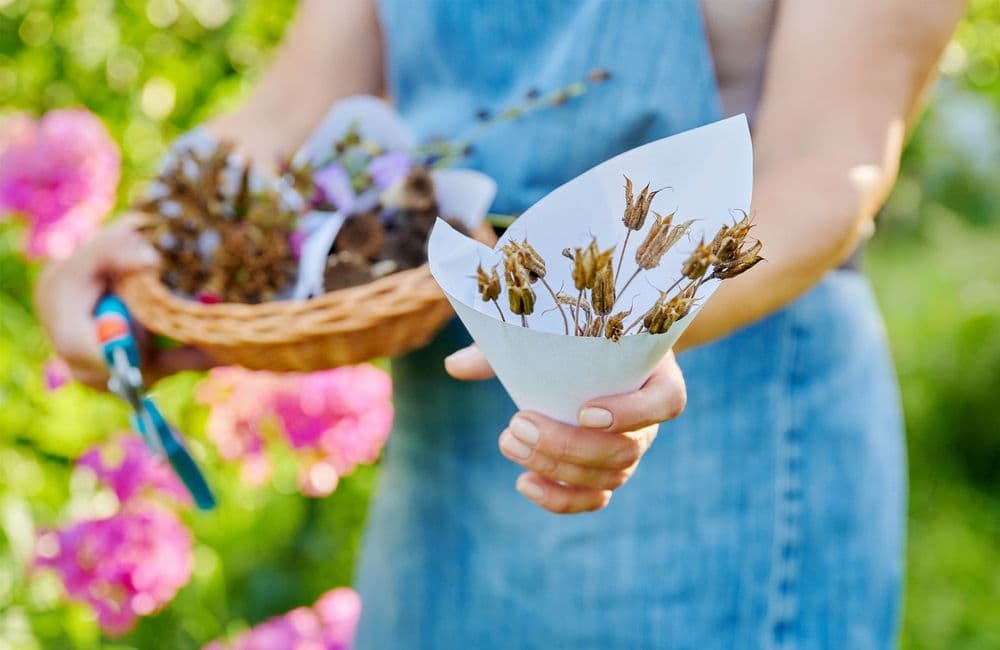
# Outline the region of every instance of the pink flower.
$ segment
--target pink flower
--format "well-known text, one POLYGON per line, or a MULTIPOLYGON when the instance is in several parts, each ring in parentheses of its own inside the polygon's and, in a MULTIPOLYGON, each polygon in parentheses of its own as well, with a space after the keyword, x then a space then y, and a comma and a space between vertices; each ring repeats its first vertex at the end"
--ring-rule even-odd
POLYGON ((281 616, 270 619, 245 632, 229 642, 215 641, 206 646, 204 650, 270 650, 274 648, 294 648, 298 650, 348 650, 353 647, 356 629, 361 610, 361 600, 355 591, 346 587, 340 587, 324 594, 312 608, 299 607, 281 616))
POLYGON ((47 391, 54 391, 69 382, 72 378, 72 373, 67 363, 61 357, 53 357, 45 363, 43 368, 44 384, 47 391))
POLYGON ((142 508, 134 508, 105 519, 78 522, 63 529, 44 533, 38 541, 39 552, 35 566, 51 568, 58 572, 69 597, 88 603, 94 611, 103 630, 112 635, 123 634, 133 627, 137 617, 150 615, 172 600, 179 589, 189 581, 193 566, 192 540, 189 532, 173 512, 154 504, 145 504, 142 508))
POLYGON ((114 206, 121 165, 119 150, 100 120, 86 110, 54 110, 37 121, 21 117, 10 119, 0 135, 0 209, 24 214, 30 225, 26 249, 28 256, 62 258, 69 255, 77 245, 96 231, 102 219, 114 206))
POLYGON ((291 446, 311 459, 300 473, 300 489, 309 496, 326 496, 336 487, 336 477, 349 473, 358 465, 375 461, 386 441, 392 424, 391 381, 386 373, 372 366, 363 365, 317 372, 301 376, 297 390, 276 393, 274 409, 291 446))
POLYGON ((386 373, 372 366, 362 365, 304 374, 276 374, 231 368, 215 369, 198 389, 198 399, 211 406, 207 432, 225 459, 242 461, 245 478, 257 483, 267 479, 270 467, 266 455, 265 434, 271 431, 299 456, 301 463, 299 481, 302 492, 310 496, 325 496, 335 489, 339 477, 351 471, 359 464, 375 462, 385 442, 392 424, 391 381, 386 373))
POLYGON ((99 480, 114 491, 120 503, 124 505, 141 496, 159 493, 169 496, 179 503, 190 504, 190 495, 165 461, 161 461, 154 457, 140 437, 132 434, 122 434, 112 442, 92 448, 77 460, 77 466, 87 468, 95 473, 99 480))
POLYGON ((251 371, 236 367, 218 367, 212 369, 207 377, 197 388, 195 396, 198 401, 210 407, 206 428, 206 433, 224 460, 241 462, 244 481, 251 485, 261 485, 269 479, 271 469, 264 443, 264 431, 273 419, 271 405, 274 392, 281 389, 284 380, 281 374, 251 371))

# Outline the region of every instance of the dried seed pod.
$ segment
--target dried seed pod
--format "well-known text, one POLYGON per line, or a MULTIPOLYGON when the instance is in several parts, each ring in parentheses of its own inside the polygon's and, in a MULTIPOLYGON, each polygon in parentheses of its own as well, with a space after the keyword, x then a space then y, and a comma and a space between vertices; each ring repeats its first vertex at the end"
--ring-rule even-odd
POLYGON ((507 257, 517 257, 520 265, 524 267, 529 274, 529 278, 532 283, 545 276, 546 272, 546 266, 544 260, 538 252, 525 240, 520 243, 513 241, 508 242, 503 246, 502 250, 507 257))
POLYGON ((598 270, 596 274, 591 297, 591 302, 595 312, 602 315, 606 315, 610 313, 613 307, 616 295, 615 290, 614 274, 610 258, 598 270))
POLYGON ((527 284, 523 286, 512 286, 508 288, 508 295, 509 305, 512 313, 523 316, 529 315, 533 313, 536 299, 535 291, 527 284))
POLYGON ((613 248, 601 253, 594 238, 586 248, 575 248, 573 256, 574 263, 572 273, 575 287, 580 291, 593 288, 598 268, 606 262, 610 262, 613 248))
POLYGON ((336 237, 333 249, 337 252, 351 252, 363 258, 375 258, 381 253, 385 242, 385 230, 375 212, 368 212, 351 216, 345 221, 336 237))
POLYGON ((605 327, 605 337, 613 341, 618 342, 624 334, 624 320, 631 314, 631 310, 616 313, 609 318, 605 327))
POLYGON ((641 230, 648 215, 651 205, 653 199, 659 191, 657 190, 650 191, 648 182, 640 193, 638 197, 634 197, 633 190, 633 186, 631 181, 626 175, 625 195, 626 205, 623 217, 623 222, 626 228, 630 230, 641 230))
POLYGON ((694 304, 697 288, 697 284, 693 284, 672 298, 668 306, 672 309, 675 320, 679 320, 687 316, 694 304))
POLYGON ((702 239, 699 243, 696 248, 689 256, 682 266, 682 275, 690 279, 695 280, 701 279, 716 260, 712 254, 711 247, 702 239))
POLYGON ((659 265, 663 256, 680 238, 687 230, 692 222, 690 221, 680 225, 676 228, 671 228, 672 220, 675 213, 670 213, 666 217, 654 212, 654 222, 643 241, 637 249, 635 258, 639 268, 646 270, 653 269, 659 265))
POLYGON ((532 276, 539 278, 543 278, 546 273, 545 261, 537 251, 525 240, 520 245, 519 253, 522 263, 532 276))
POLYGON ((667 294, 661 293, 660 297, 643 317, 643 326, 650 334, 662 334, 667 332, 676 319, 672 310, 665 299, 667 294))
POLYGON ((488 275, 480 264, 477 268, 477 281, 478 291, 484 302, 495 300, 499 297, 501 288, 499 276, 497 270, 497 266, 494 266, 488 275))
POLYGON ((729 279, 737 276, 747 271, 764 259, 759 254, 763 244, 757 240, 754 245, 746 251, 741 253, 734 260, 717 264, 714 269, 711 277, 715 279, 729 279))

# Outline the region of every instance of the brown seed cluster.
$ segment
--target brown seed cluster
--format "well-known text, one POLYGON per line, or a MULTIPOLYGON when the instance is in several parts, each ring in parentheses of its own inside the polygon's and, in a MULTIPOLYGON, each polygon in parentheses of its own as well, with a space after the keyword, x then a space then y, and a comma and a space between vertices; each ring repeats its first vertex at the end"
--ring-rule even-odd
POLYGON ((235 160, 231 144, 221 144, 207 154, 190 150, 178 151, 173 162, 157 179, 155 193, 136 207, 161 217, 143 229, 144 234, 162 256, 161 279, 172 289, 209 301, 256 303, 272 299, 290 286, 294 280, 297 266, 289 244, 296 213, 283 203, 277 194, 251 191, 249 167, 235 160))
MULTIPOLYGON (((711 242, 700 241, 682 263, 678 279, 644 312, 629 323, 633 308, 615 311, 616 304, 631 282, 641 274, 659 268, 665 254, 690 232, 694 219, 674 224, 675 211, 664 216, 652 210, 652 201, 658 191, 649 189, 648 184, 636 195, 632 181, 625 177, 625 208, 622 220, 626 230, 617 266, 613 262, 615 246, 602 251, 595 237, 586 247, 566 248, 561 254, 572 263, 571 275, 577 295, 553 291, 546 281, 546 262, 526 240, 504 244, 504 275, 510 312, 521 317, 522 326, 528 326, 527 317, 536 310, 537 296, 531 286, 540 280, 551 295, 554 307, 562 313, 567 332, 579 336, 602 337, 616 342, 633 331, 662 334, 690 313, 697 301, 697 291, 707 280, 732 278, 748 270, 761 261, 762 243, 749 237, 752 225, 747 214, 732 225, 723 226, 711 242), (624 280, 620 273, 631 232, 642 230, 651 212, 654 219, 634 253, 637 270, 624 280)), ((506 319, 497 299, 503 289, 495 266, 489 274, 481 265, 477 268, 478 291, 483 300, 495 303, 502 319, 506 319)))

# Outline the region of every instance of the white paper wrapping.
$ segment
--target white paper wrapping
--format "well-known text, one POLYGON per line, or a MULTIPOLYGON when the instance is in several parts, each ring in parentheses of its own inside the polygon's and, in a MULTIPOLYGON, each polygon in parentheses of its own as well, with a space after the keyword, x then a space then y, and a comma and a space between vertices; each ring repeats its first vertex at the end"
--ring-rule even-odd
MULTIPOLYGON (((666 188, 655 197, 652 209, 663 214, 677 209, 674 223, 696 218, 690 234, 665 255, 659 267, 641 274, 618 299, 615 310, 635 307, 630 320, 645 312, 679 276, 682 263, 702 237, 709 241, 723 224, 731 224, 750 208, 752 185, 752 149, 746 117, 740 115, 638 147, 608 160, 554 190, 520 216, 493 249, 461 234, 439 219, 429 239, 430 270, 518 407, 574 424, 580 406, 590 399, 639 389, 716 288, 719 281, 708 281, 700 287, 698 305, 664 335, 629 334, 616 343, 606 339, 564 335, 563 317, 552 307, 552 299, 540 282, 534 286, 538 298, 535 313, 528 317, 529 328, 525 328, 508 312, 505 291, 499 300, 510 322, 501 322, 493 304, 483 302, 477 294, 475 271, 478 263, 487 269, 502 262, 501 249, 506 241, 527 239, 547 262, 546 280, 557 291, 576 294, 571 275, 572 263, 560 254, 565 247, 586 246, 595 235, 602 250, 616 243, 615 265, 625 231, 622 221, 625 175, 640 189, 648 182, 652 188, 666 188)), ((634 254, 646 231, 632 234, 619 278, 628 278, 637 269, 634 254)))

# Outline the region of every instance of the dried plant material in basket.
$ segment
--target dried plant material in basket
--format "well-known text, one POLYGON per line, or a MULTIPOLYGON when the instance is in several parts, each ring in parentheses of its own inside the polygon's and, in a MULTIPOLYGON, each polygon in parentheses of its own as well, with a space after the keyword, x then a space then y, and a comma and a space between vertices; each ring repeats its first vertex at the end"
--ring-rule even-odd
POLYGON ((290 160, 282 177, 267 177, 242 163, 229 147, 197 133, 166 159, 163 171, 142 208, 153 216, 144 231, 165 262, 159 271, 137 273, 121 279, 117 289, 137 319, 148 328, 180 342, 201 348, 221 363, 281 371, 308 371, 397 355, 426 343, 454 314, 426 266, 426 240, 437 216, 443 216, 455 227, 492 244, 493 233, 483 220, 497 188, 489 177, 467 170, 430 168, 415 152, 420 150, 392 107, 372 97, 352 97, 337 104, 304 147, 290 160))
MULTIPOLYGON (((281 300, 250 305, 233 303, 204 304, 177 296, 160 281, 155 270, 124 276, 116 289, 136 318, 149 328, 178 341, 199 347, 220 363, 277 371, 309 371, 364 362, 374 358, 395 356, 426 344, 455 313, 424 264, 414 269, 399 272, 362 285, 329 292, 306 301, 281 300)), ((476 233, 483 242, 492 245, 492 229, 484 228, 476 233)))

